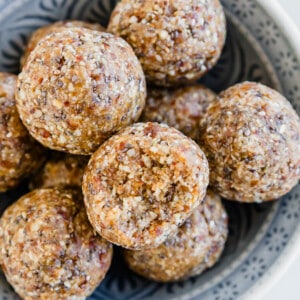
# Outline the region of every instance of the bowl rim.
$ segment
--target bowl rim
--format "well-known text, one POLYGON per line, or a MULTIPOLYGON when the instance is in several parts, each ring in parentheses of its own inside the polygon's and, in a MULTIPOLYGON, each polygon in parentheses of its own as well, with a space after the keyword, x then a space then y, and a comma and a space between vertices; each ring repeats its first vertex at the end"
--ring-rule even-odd
MULTIPOLYGON (((254 295, 257 300, 264 299, 264 297, 271 289, 285 274, 293 263, 300 255, 300 223, 299 221, 297 228, 284 249, 273 264, 256 283, 241 296, 241 300, 253 300, 254 295)), ((274 21, 275 21, 295 53, 299 63, 300 61, 300 30, 288 14, 282 5, 276 0, 271 1, 267 0, 256 0, 256 1, 274 21)))
MULTIPOLYGON (((300 254, 300 222, 299 222, 295 231, 292 235, 289 241, 279 255, 279 256, 258 281, 241 295, 239 299, 247 300, 260 299, 264 299, 264 297, 271 289, 285 274, 292 264, 300 254)), ((282 4, 279 3, 278 0, 254 0, 264 10, 266 14, 270 16, 277 25, 293 51, 300 64, 300 30, 288 14, 282 4)), ((0 0, 0 5, 3 1, 5 0, 0 0)))

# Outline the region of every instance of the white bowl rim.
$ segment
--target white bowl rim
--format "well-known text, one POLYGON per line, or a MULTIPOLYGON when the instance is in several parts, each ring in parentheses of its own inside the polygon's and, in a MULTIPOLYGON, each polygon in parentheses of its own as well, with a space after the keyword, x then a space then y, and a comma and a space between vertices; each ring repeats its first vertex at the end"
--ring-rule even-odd
MULTIPOLYGON (((264 299, 264 297, 271 289, 284 275, 292 264, 300 254, 300 223, 299 223, 293 235, 284 249, 280 254, 280 255, 273 264, 257 283, 256 283, 242 295, 241 300, 253 300, 254 295, 256 300, 264 299)), ((277 0, 269 1, 271 0, 256 0, 257 2, 272 18, 277 24, 280 29, 287 38, 288 41, 295 53, 299 62, 300 62, 300 33, 299 29, 282 6, 277 0)))

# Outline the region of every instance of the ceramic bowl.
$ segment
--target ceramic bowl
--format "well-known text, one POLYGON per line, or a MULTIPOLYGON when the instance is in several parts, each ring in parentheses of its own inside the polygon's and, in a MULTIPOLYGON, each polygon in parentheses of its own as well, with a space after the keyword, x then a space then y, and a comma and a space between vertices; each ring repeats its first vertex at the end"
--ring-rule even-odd
MULTIPOLYGON (((125 266, 120 257, 116 254, 111 270, 103 282, 89 299, 94 300, 107 299, 111 300, 164 299, 230 300, 262 295, 275 277, 280 275, 293 257, 300 242, 299 220, 300 216, 300 186, 298 185, 288 195, 272 203, 260 204, 244 204, 225 202, 230 218, 230 234, 223 256, 216 266, 197 277, 177 283, 161 284, 146 280, 130 272, 125 266)), ((245 80, 260 81, 282 92, 291 102, 300 115, 300 77, 299 62, 300 52, 299 35, 276 1, 262 0, 222 0, 228 20, 228 32, 226 45, 218 65, 201 81, 216 91, 222 90, 237 82, 245 80)), ((116 1, 106 0, 16 0, 12 1, 0 0, 0 71, 17 73, 19 69, 18 62, 30 33, 37 28, 60 19, 78 19, 96 22, 106 25, 116 1)), ((25 192, 25 185, 7 194, 0 194, 0 212, 11 202, 25 192)), ((0 300, 19 299, 1 274, 0 279, 0 300)))

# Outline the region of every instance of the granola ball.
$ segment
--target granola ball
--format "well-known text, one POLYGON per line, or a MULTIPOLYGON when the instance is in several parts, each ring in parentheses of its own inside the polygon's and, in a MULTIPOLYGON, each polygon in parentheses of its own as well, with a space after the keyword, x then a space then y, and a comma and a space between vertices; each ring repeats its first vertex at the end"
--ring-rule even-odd
POLYGON ((243 202, 257 202, 273 200, 282 196, 287 193, 297 184, 300 177, 300 122, 299 117, 285 97, 274 90, 261 84, 250 82, 245 82, 232 87, 220 94, 220 100, 211 104, 208 109, 202 125, 200 140, 200 144, 206 154, 210 164, 210 184, 222 197, 243 202))
POLYGON ((103 141, 120 129, 138 120, 145 104, 146 92, 145 78, 139 62, 129 45, 122 39, 107 33, 94 31, 87 29, 69 28, 69 30, 51 34, 44 38, 31 53, 18 79, 16 95, 18 109, 23 122, 33 137, 46 146, 52 149, 77 154, 89 155, 94 152, 103 141))
POLYGON ((44 160, 44 151, 43 147, 33 140, 26 129, 23 125, 18 114, 14 94, 17 77, 14 75, 6 73, 0 73, 0 192, 4 192, 17 186, 20 182, 20 181, 34 172, 40 167, 44 160))
POLYGON ((142 276, 155 281, 164 282, 175 281, 200 274, 206 269, 213 266, 218 260, 224 248, 228 232, 228 221, 227 214, 222 204, 220 197, 208 190, 204 204, 199 206, 193 213, 189 219, 179 228, 177 234, 173 237, 166 240, 163 244, 156 248, 138 251, 128 250, 124 250, 124 257, 130 269, 142 276))
POLYGON ((23 55, 20 62, 22 67, 25 63, 28 57, 31 52, 36 46, 40 41, 42 39, 48 35, 52 33, 67 30, 70 28, 80 27, 81 28, 86 28, 99 31, 105 31, 105 27, 104 29, 100 24, 84 22, 85 21, 73 20, 66 20, 62 21, 59 21, 42 27, 33 32, 28 42, 27 46, 23 55))
POLYGON ((217 98, 217 95, 209 89, 201 85, 197 84, 195 85, 173 89, 159 88, 153 88, 148 91, 148 94, 145 108, 142 114, 142 120, 168 124, 169 126, 174 127, 179 130, 192 139, 196 139, 199 133, 199 123, 207 109, 208 105, 217 98))
POLYGON ((201 77, 215 65, 221 53, 225 41, 226 27, 224 12, 219 0, 182 0, 166 1, 158 0, 154 1, 150 0, 139 1, 131 0, 123 0, 118 3, 113 12, 108 27, 109 31, 124 38, 132 46, 142 65, 147 78, 151 82, 161 86, 167 86, 178 83, 194 81, 201 77))
POLYGON ((9 282, 22 299, 35 300, 47 300, 86 299, 94 290, 103 279, 110 265, 112 257, 112 245, 94 233, 88 221, 82 200, 81 193, 75 190, 41 189, 32 192, 24 196, 6 210, 0 221, 0 261, 4 274, 9 282))
POLYGON ((66 186, 69 187, 81 187, 84 170, 88 162, 89 156, 73 155, 60 152, 52 152, 50 157, 41 170, 34 176, 29 185, 30 191, 37 188, 62 187, 66 186))
POLYGON ((137 123, 124 129, 104 143, 92 156, 86 169, 83 180, 83 187, 84 199, 89 219, 95 230, 102 236, 113 243, 129 249, 142 249, 156 247, 165 241, 170 235, 175 234, 178 226, 182 225, 192 212, 203 200, 208 182, 208 164, 206 158, 198 145, 175 129, 162 124, 154 123, 137 123))

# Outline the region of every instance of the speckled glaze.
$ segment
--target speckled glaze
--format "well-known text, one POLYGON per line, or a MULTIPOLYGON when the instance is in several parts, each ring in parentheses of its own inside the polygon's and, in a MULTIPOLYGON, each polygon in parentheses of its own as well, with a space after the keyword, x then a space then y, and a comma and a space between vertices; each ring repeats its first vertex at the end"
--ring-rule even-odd
MULTIPOLYGON (((277 202, 262 204, 244 204, 224 202, 229 215, 229 237, 223 254, 219 263, 210 270, 197 277, 176 283, 159 284, 148 281, 130 272, 120 259, 115 259, 106 278, 89 300, 109 300, 168 299, 235 300, 249 295, 255 298, 264 291, 266 286, 281 272, 282 265, 293 256, 293 250, 299 242, 300 196, 300 188, 299 183, 290 193, 277 202)), ((294 108, 300 113, 300 74, 298 56, 300 48, 293 48, 295 37, 291 38, 289 24, 274 1, 254 0, 223 0, 228 22, 228 32, 224 51, 216 67, 200 81, 217 92, 243 80, 259 81, 282 92, 291 102, 294 108)), ((0 71, 17 73, 19 69, 19 60, 27 38, 34 29, 60 19, 79 19, 92 22, 98 21, 105 26, 116 1, 108 0, 96 0, 92 1, 82 0, 18 0, 12 1, 0 0, 0 24, 2 29, 0 39, 0 71)), ((20 188, 7 194, 0 194, 1 211, 11 201, 17 198, 26 191, 22 185, 20 188)), ((0 282, 0 300, 12 300, 19 299, 13 292, 2 276, 0 282)))

